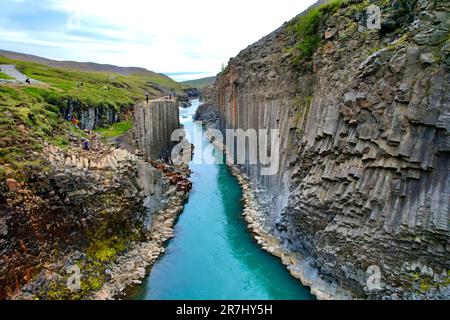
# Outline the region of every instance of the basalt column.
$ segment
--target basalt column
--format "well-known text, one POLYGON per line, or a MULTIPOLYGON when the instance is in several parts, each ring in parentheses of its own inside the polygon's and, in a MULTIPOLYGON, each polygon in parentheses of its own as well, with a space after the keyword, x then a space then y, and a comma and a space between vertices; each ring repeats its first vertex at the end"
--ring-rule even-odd
POLYGON ((134 137, 140 149, 144 152, 145 156, 151 159, 165 159, 169 157, 174 144, 171 140, 171 136, 173 131, 180 128, 179 115, 179 108, 175 102, 168 100, 157 100, 139 104, 134 107, 134 137))
POLYGON ((278 129, 280 140, 278 174, 263 177, 260 165, 247 164, 239 167, 255 186, 255 193, 265 212, 274 235, 292 252, 308 259, 308 265, 316 269, 322 280, 329 282, 332 294, 339 287, 349 291, 356 298, 397 299, 448 299, 450 295, 450 218, 449 210, 450 180, 450 78, 449 1, 424 0, 416 1, 369 1, 382 9, 384 21, 381 30, 362 31, 355 13, 361 17, 365 14, 367 1, 355 0, 325 6, 302 14, 232 58, 225 69, 218 75, 215 86, 216 92, 210 95, 217 104, 221 129, 278 129), (318 14, 322 15, 315 32, 319 44, 308 58, 305 53, 304 29, 318 14), (371 270, 378 270, 379 285, 370 288, 371 270))

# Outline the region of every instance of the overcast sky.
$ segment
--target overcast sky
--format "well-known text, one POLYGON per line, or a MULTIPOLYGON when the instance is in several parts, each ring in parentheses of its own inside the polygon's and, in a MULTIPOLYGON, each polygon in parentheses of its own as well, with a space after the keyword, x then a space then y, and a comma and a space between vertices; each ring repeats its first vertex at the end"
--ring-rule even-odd
POLYGON ((137 66, 164 73, 177 80, 195 79, 213 75, 220 71, 221 65, 226 63, 241 50, 277 28, 311 5, 316 0, 161 0, 157 1, 151 0, 0 0, 0 48, 61 60, 88 61, 126 66, 137 66))

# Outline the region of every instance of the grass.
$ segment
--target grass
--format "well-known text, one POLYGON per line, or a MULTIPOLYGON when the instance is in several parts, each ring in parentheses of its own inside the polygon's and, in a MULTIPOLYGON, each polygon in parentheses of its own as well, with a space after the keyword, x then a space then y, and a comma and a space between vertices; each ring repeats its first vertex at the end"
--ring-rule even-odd
POLYGON ((300 52, 300 60, 309 60, 319 47, 322 41, 322 37, 319 31, 320 28, 327 16, 334 14, 341 6, 343 1, 341 0, 336 0, 326 4, 311 9, 303 16, 302 16, 294 27, 296 32, 298 41, 296 47, 300 52))
POLYGON ((129 121, 119 122, 114 124, 109 127, 105 128, 101 128, 94 130, 99 133, 104 137, 107 138, 113 138, 118 137, 123 135, 131 129, 133 125, 132 121, 131 120, 129 121))
POLYGON ((1 72, 0 73, 0 79, 13 80, 14 80, 14 78, 8 75, 1 72))
POLYGON ((155 83, 168 89, 174 91, 179 92, 185 88, 184 86, 163 75, 157 74, 151 75, 149 74, 124 76, 119 74, 100 72, 88 72, 69 69, 64 69, 51 67, 35 63, 12 60, 4 57, 0 57, 0 64, 11 64, 16 65, 16 68, 27 76, 45 83, 49 87, 32 88, 29 93, 46 101, 53 104, 71 98, 79 100, 83 105, 91 107, 102 107, 106 106, 118 109, 125 106, 129 106, 139 100, 144 100, 144 96, 147 92, 152 95, 156 96, 158 92, 150 83, 155 83), (77 83, 82 83, 82 86, 77 86, 77 83))
MULTIPOLYGON (((71 142, 86 136, 84 132, 63 119, 60 108, 67 105, 67 99, 79 101, 82 106, 93 108, 100 107, 114 108, 118 111, 122 111, 121 118, 125 120, 131 104, 143 99, 146 92, 155 97, 158 91, 152 87, 156 84, 174 91, 184 90, 185 86, 177 83, 169 78, 162 75, 148 73, 148 74, 124 76, 117 74, 81 71, 55 68, 33 63, 11 60, 0 56, 0 64, 12 64, 29 77, 44 82, 44 84, 32 85, 0 83, 0 198, 9 197, 4 180, 10 178, 27 184, 36 173, 49 173, 53 170, 42 154, 46 143, 66 149, 70 147, 71 142), (77 86, 77 82, 83 82, 83 86, 77 86)), ((95 234, 89 235, 90 243, 88 250, 90 260, 83 265, 87 274, 82 280, 82 291, 73 293, 68 290, 64 281, 52 283, 46 298, 60 299, 65 297, 76 298, 84 297, 93 290, 99 289, 104 281, 104 271, 110 261, 115 259, 137 235, 127 233, 131 228, 127 227, 111 234, 110 230, 125 223, 119 214, 108 218, 113 222, 95 230, 95 234)), ((126 121, 112 126, 102 131, 103 136, 112 137, 120 135, 131 129, 132 121, 126 121)), ((123 201, 119 193, 119 201, 116 195, 111 196, 111 205, 106 203, 107 208, 121 205, 123 201)))
POLYGON ((3 175, 10 174, 16 179, 26 181, 29 171, 36 171, 43 164, 38 160, 40 159, 30 155, 34 152, 38 153, 42 151, 44 141, 57 145, 63 145, 68 144, 68 136, 83 136, 84 133, 60 118, 59 112, 59 108, 47 103, 41 99, 29 94, 20 86, 0 86, 0 166, 3 166, 3 175))
POLYGON ((321 41, 321 37, 318 33, 318 28, 319 28, 322 17, 321 11, 318 9, 312 9, 306 16, 302 18, 297 26, 297 34, 300 40, 297 46, 301 53, 302 57, 307 58, 311 57, 312 55, 317 49, 321 41))
POLYGON ((202 89, 213 84, 215 82, 216 78, 214 75, 213 77, 209 77, 195 80, 186 81, 182 82, 183 84, 194 88, 201 89, 202 89))
MULTIPOLYGON (((88 72, 70 69, 57 68, 35 63, 13 60, 0 56, 0 64, 8 64, 15 65, 17 69, 29 77, 45 83, 37 85, 0 84, 0 177, 13 177, 20 181, 27 181, 27 172, 39 170, 41 165, 37 159, 42 158, 37 156, 42 150, 44 142, 58 146, 64 149, 68 148, 71 137, 80 138, 85 136, 84 132, 76 128, 69 122, 63 120, 60 113, 61 107, 66 106, 68 100, 77 100, 84 108, 113 108, 118 112, 128 110, 130 106, 139 101, 144 99, 146 92, 155 97, 160 93, 154 88, 155 84, 176 92, 182 91, 186 86, 178 83, 164 75, 151 73, 138 74, 126 76, 114 73, 96 72, 88 72), (82 87, 76 83, 83 83, 82 87)), ((106 137, 116 137, 128 131, 132 127, 132 122, 122 122, 100 131, 106 137)))

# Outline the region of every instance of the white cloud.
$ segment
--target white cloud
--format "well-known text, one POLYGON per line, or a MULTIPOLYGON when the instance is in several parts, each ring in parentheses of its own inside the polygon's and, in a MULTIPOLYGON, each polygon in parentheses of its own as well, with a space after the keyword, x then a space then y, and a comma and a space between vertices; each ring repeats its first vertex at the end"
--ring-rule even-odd
MULTIPOLYGON (((47 6, 73 17, 74 12, 79 20, 79 30, 85 37, 68 37, 63 34, 72 30, 64 30, 48 33, 46 39, 32 40, 41 42, 46 41, 56 43, 67 49, 71 58, 76 60, 85 59, 105 63, 142 66, 160 72, 205 72, 211 74, 217 73, 223 63, 250 44, 256 41, 299 13, 315 2, 315 0, 262 0, 258 1, 232 0, 223 1, 203 0, 170 0, 166 1, 122 0, 46 0, 47 6), (94 34, 95 41, 88 41, 86 34, 94 34)), ((0 36, 9 36, 1 33, 0 36)))

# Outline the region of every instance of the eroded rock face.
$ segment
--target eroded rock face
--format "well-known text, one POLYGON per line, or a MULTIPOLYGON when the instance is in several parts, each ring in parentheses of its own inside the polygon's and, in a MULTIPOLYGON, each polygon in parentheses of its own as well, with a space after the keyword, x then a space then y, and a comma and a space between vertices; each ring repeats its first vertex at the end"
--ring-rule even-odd
POLYGON ((202 103, 198 108, 194 116, 194 121, 202 122, 202 123, 205 127, 214 129, 218 129, 219 125, 219 115, 217 105, 216 103, 202 103))
POLYGON ((135 106, 134 111, 134 124, 133 135, 139 147, 149 159, 168 159, 171 153, 171 149, 176 142, 171 140, 172 134, 175 130, 180 128, 178 103, 170 100, 155 100, 148 103, 142 103, 135 106))
POLYGON ((272 224, 272 232, 291 250, 314 259, 311 263, 325 280, 336 283, 357 298, 449 298, 449 228, 450 104, 448 50, 449 1, 421 1, 415 2, 410 10, 402 11, 401 1, 383 9, 387 18, 407 13, 408 17, 398 20, 403 32, 395 33, 385 26, 380 30, 358 30, 359 15, 352 14, 360 1, 353 1, 328 18, 321 26, 322 44, 311 63, 297 64, 293 48, 297 40, 291 22, 240 53, 219 76, 216 85, 221 129, 234 128, 274 128, 280 130, 281 145, 279 173, 273 176, 260 176, 260 166, 245 165, 241 168, 260 189, 259 199, 265 205, 272 224), (373 289, 368 284, 369 275, 367 271, 373 265, 381 270, 381 287, 373 289))
MULTIPOLYGON (((45 170, 32 171, 26 182, 18 182, 11 178, 6 179, 0 186, 0 299, 89 299, 103 285, 107 287, 111 281, 111 267, 114 272, 123 268, 121 264, 134 259, 146 267, 153 262, 153 251, 143 250, 151 256, 131 255, 126 259, 122 256, 129 250, 149 247, 147 242, 155 235, 155 228, 162 234, 158 249, 162 249, 163 242, 171 236, 170 230, 161 231, 158 226, 165 223, 168 218, 175 219, 188 195, 191 185, 187 178, 189 173, 186 166, 172 166, 159 161, 145 161, 142 157, 123 149, 117 149, 103 142, 98 135, 89 136, 92 142, 90 150, 83 150, 79 143, 72 143, 68 151, 44 142, 44 151, 39 156, 45 164, 45 170), (80 270, 81 287, 71 291, 66 282, 74 265, 80 270)), ((134 274, 127 274, 123 283, 116 282, 107 298, 113 298, 133 281, 141 278, 134 274)))
MULTIPOLYGON (((11 297, 18 288, 29 282, 22 290, 20 298, 35 296, 46 299, 77 297, 77 292, 71 293, 67 291, 55 292, 56 284, 60 285, 61 277, 66 276, 66 267, 76 264, 81 268, 84 279, 94 276, 96 283, 102 283, 104 276, 98 268, 96 276, 89 265, 102 249, 102 243, 108 243, 112 246, 116 243, 127 244, 142 237, 150 230, 154 212, 164 208, 164 202, 170 183, 155 167, 125 150, 105 148, 96 152, 85 152, 77 149, 67 152, 48 144, 42 152, 48 163, 48 170, 44 172, 36 172, 28 184, 21 184, 10 179, 9 188, 0 201, 0 299, 11 297)), ((96 288, 86 283, 78 298, 85 297, 96 288)))
POLYGON ((79 121, 79 126, 82 130, 86 129, 88 130, 92 130, 99 127, 106 127, 120 121, 120 114, 125 112, 126 110, 124 107, 120 112, 116 111, 113 107, 109 106, 95 107, 87 106, 83 105, 80 101, 72 99, 66 99, 68 100, 58 102, 61 106, 60 109, 61 113, 65 119, 72 118, 70 117, 75 116, 79 121))

